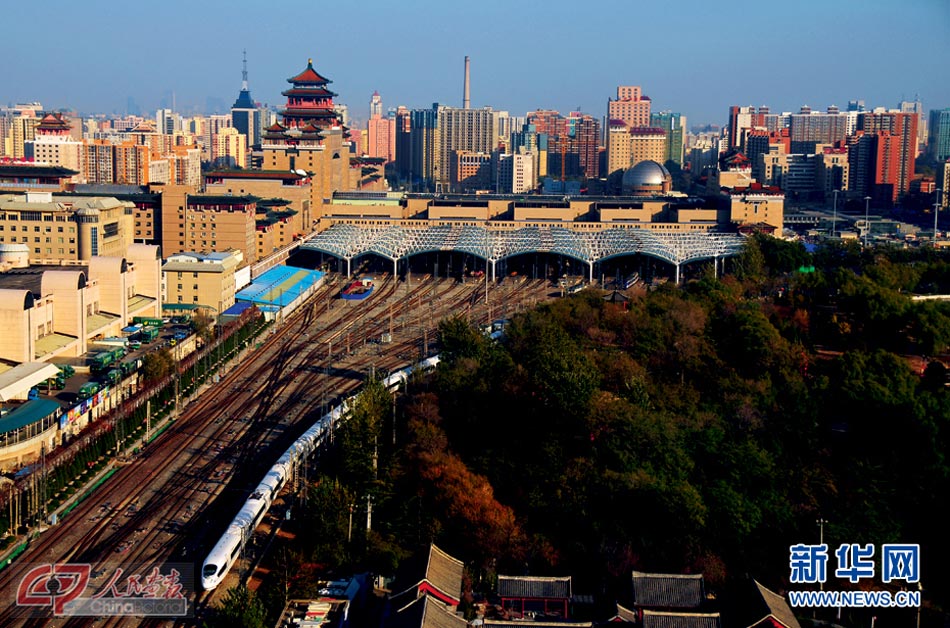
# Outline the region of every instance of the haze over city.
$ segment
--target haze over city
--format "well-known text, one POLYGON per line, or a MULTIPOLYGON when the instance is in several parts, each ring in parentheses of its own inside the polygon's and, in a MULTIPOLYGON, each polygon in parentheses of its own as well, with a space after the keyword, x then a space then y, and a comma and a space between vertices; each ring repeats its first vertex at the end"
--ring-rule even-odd
POLYGON ((85 113, 127 113, 131 101, 145 116, 161 106, 173 106, 183 113, 226 112, 240 87, 242 50, 247 49, 250 91, 256 101, 278 106, 287 78, 313 57, 355 119, 365 119, 369 96, 378 89, 385 106, 427 107, 434 102, 461 105, 463 57, 472 59, 472 106, 507 110, 516 115, 539 108, 582 111, 601 117, 617 84, 639 84, 654 101, 654 110, 674 110, 686 115, 691 124, 725 124, 729 104, 768 105, 774 111, 796 111, 805 104, 819 110, 860 98, 870 106, 894 107, 900 100, 921 100, 927 109, 949 104, 950 4, 941 0, 838 2, 807 1, 788 4, 743 1, 726 4, 690 1, 673 4, 614 1, 592 3, 487 0, 477 5, 423 0, 401 3, 364 2, 356 6, 291 1, 272 6, 243 0, 227 3, 194 3, 172 0, 157 7, 96 0, 80 3, 54 2, 40 13, 34 5, 18 3, 4 8, 8 23, 23 25, 6 33, 6 61, 0 69, 0 104, 39 100, 46 109, 69 109, 85 113))

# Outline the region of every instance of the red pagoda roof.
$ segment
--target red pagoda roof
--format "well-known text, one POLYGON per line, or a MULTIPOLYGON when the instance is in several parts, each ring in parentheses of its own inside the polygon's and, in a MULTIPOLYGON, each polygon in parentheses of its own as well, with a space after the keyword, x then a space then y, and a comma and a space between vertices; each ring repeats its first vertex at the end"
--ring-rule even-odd
POLYGON ((312 121, 305 125, 297 128, 302 133, 320 133, 321 129, 315 126, 312 121))
POLYGON ((62 114, 57 114, 49 113, 44 116, 40 122, 37 128, 43 131, 69 131, 70 127, 68 123, 62 118, 62 114))
POLYGON ((137 133, 156 133, 156 129, 149 119, 141 122, 128 132, 137 133))
POLYGON ((330 97, 337 96, 337 94, 321 87, 317 88, 305 88, 293 87, 293 88, 283 91, 281 95, 288 96, 328 96, 330 97))
POLYGON ((312 64, 312 59, 308 59, 308 66, 303 72, 291 78, 287 79, 288 82, 296 84, 299 83, 305 84, 309 83, 324 84, 331 82, 330 80, 323 77, 314 70, 312 64))
POLYGON ((265 129, 265 131, 272 132, 282 132, 286 130, 286 127, 282 126, 279 122, 275 122, 275 123, 265 129))

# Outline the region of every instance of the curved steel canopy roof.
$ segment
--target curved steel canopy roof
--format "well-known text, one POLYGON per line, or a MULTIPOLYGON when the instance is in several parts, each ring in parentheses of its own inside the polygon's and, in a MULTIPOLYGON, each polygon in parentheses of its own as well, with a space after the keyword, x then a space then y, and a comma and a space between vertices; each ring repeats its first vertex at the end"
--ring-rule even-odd
POLYGON ((395 227, 363 227, 347 224, 338 224, 307 239, 300 248, 326 253, 346 260, 371 253, 396 261, 426 252, 453 251, 466 253, 494 262, 525 253, 555 253, 592 264, 617 256, 640 253, 677 265, 705 259, 737 255, 743 247, 743 238, 735 234, 715 233, 663 233, 645 229, 617 227, 594 232, 581 232, 560 226, 540 227, 535 226, 512 230, 490 230, 483 227, 442 225, 416 228, 395 227))

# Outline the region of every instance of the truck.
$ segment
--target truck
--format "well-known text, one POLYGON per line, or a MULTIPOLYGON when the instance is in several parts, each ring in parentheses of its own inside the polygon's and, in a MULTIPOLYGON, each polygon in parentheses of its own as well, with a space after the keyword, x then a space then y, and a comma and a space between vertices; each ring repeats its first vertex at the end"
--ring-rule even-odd
POLYGON ((83 400, 88 399, 95 395, 101 389, 101 385, 97 382, 89 382, 81 386, 78 392, 78 399, 83 400))
POLYGON ((113 363, 115 359, 112 351, 104 351, 96 354, 90 361, 90 370, 94 375, 104 371, 113 363))
POLYGON ((121 371, 123 376, 127 376, 135 372, 140 368, 141 364, 141 360, 135 359, 137 360, 130 360, 122 362, 118 365, 121 371))
POLYGON ((133 318, 133 324, 141 324, 147 326, 161 327, 163 323, 163 319, 159 318, 137 316, 133 318))
POLYGON ((109 384, 116 384, 122 377, 122 370, 118 368, 114 368, 108 370, 99 377, 104 383, 109 384))
POLYGON ((156 327, 149 326, 143 328, 139 333, 138 337, 141 342, 146 343, 154 341, 160 334, 160 328, 156 327))

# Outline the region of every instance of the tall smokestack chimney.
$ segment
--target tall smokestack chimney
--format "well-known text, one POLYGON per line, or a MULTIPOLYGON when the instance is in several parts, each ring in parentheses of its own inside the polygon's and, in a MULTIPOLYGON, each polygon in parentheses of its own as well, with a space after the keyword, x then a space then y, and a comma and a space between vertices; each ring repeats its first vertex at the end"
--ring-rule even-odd
POLYGON ((463 103, 463 109, 470 109, 470 65, 469 56, 465 56, 464 63, 465 61, 464 80, 463 103))

